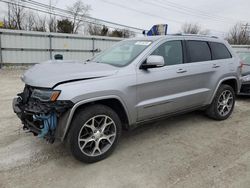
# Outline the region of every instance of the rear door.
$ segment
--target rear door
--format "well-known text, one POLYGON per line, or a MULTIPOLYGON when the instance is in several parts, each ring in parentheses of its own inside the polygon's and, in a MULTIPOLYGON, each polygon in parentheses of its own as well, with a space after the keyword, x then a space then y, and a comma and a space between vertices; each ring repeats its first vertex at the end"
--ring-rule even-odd
MULTIPOLYGON (((213 73, 213 77, 211 79, 213 86, 211 85, 213 91, 215 91, 219 83, 219 81, 229 74, 228 76, 232 76, 230 74, 230 72, 235 72, 235 59, 233 59, 231 54, 227 47, 223 43, 217 42, 213 41, 215 42, 209 42, 210 50, 211 48, 212 58, 213 59, 212 68, 216 71, 213 73)), ((212 96, 213 95, 209 96, 212 97, 212 96)))
POLYGON ((187 57, 187 61, 185 64, 185 71, 186 69, 188 73, 188 77, 190 88, 189 86, 190 91, 190 95, 188 98, 190 101, 188 105, 190 105, 187 107, 197 107, 205 105, 209 102, 210 97, 213 92, 213 86, 215 85, 213 81, 213 77, 216 73, 219 67, 216 66, 212 60, 212 55, 208 42, 197 39, 198 40, 190 40, 186 39, 185 42, 187 57))

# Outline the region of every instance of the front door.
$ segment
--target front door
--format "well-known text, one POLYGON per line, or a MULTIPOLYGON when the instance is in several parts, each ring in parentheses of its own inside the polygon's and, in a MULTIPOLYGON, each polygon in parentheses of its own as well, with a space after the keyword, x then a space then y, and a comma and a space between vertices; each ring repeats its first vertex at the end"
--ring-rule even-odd
POLYGON ((137 76, 137 104, 136 106, 138 115, 137 116, 138 121, 144 120, 156 117, 168 113, 178 110, 182 105, 179 100, 181 96, 188 88, 186 77, 187 74, 183 68, 183 60, 182 41, 169 41, 160 45, 151 55, 159 55, 164 57, 165 67, 148 69, 146 70, 138 69, 137 76))

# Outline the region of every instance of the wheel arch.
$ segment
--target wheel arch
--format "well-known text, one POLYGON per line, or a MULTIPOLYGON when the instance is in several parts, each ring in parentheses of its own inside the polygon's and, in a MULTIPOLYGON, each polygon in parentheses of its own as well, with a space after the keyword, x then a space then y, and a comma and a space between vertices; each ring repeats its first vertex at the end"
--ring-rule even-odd
POLYGON ((235 94, 237 94, 240 88, 239 89, 239 85, 236 77, 229 77, 225 78, 221 80, 220 81, 217 85, 217 86, 210 101, 211 104, 218 90, 221 85, 226 84, 232 87, 235 92, 235 94))
POLYGON ((235 79, 231 79, 233 78, 225 80, 219 85, 225 84, 228 85, 232 87, 236 95, 237 93, 239 88, 238 87, 237 80, 235 79))
POLYGON ((128 129, 130 124, 130 119, 127 108, 125 104, 121 99, 120 97, 116 96, 104 96, 106 97, 102 97, 94 98, 77 102, 72 108, 69 112, 66 123, 63 125, 64 129, 60 139, 62 140, 60 141, 64 141, 70 129, 70 126, 75 114, 80 110, 88 106, 96 104, 100 104, 105 105, 109 107, 115 111, 119 117, 122 123, 122 127, 126 129, 128 129))

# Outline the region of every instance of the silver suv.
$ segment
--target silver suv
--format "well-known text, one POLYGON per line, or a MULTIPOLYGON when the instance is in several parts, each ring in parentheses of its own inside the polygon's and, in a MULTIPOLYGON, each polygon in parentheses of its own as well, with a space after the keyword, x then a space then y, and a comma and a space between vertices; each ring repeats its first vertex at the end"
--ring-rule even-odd
POLYGON ((122 129, 129 129, 143 123, 164 117, 200 109, 204 110, 208 116, 216 120, 225 120, 231 115, 235 102, 235 96, 238 92, 241 84, 240 79, 241 69, 240 60, 235 54, 228 43, 215 37, 211 37, 187 35, 169 35, 163 36, 136 38, 122 41, 106 51, 86 62, 52 61, 35 65, 23 75, 22 79, 25 84, 24 91, 13 100, 13 109, 24 125, 23 127, 37 136, 46 139, 52 143, 57 139, 67 143, 73 155, 79 160, 86 162, 95 162, 103 159, 112 153, 116 146, 121 135, 122 129))

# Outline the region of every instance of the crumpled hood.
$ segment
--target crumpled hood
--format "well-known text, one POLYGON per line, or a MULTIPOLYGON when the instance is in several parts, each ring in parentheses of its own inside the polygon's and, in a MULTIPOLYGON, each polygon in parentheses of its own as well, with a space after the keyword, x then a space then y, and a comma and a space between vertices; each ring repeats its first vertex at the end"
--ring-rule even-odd
POLYGON ((115 74, 119 68, 106 64, 90 62, 86 62, 62 61, 48 61, 43 63, 35 65, 24 73, 22 77, 23 82, 28 85, 38 87, 51 88, 56 85, 61 83, 66 82, 88 79, 92 79, 97 78, 109 76, 115 74))

